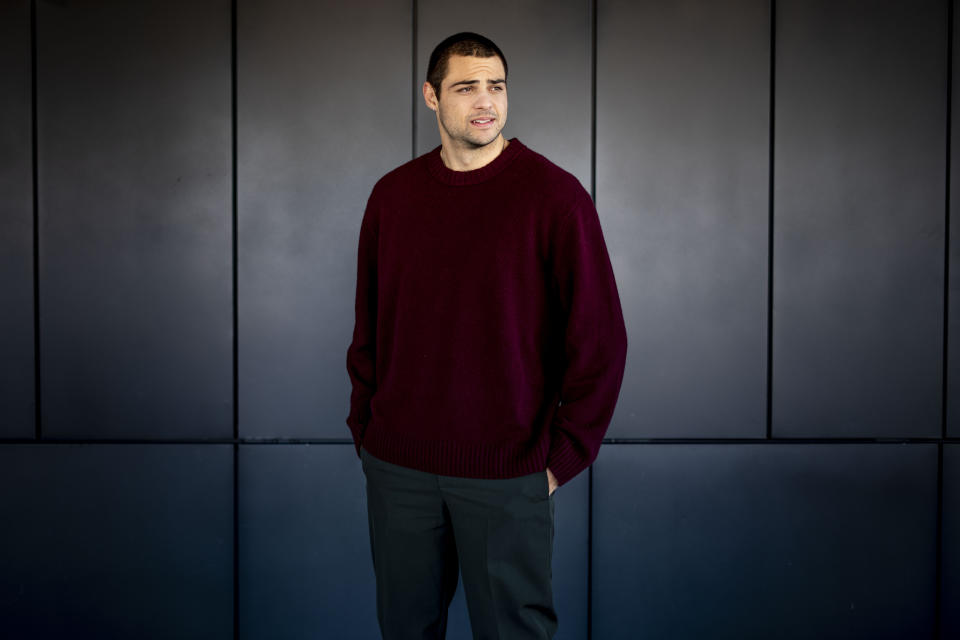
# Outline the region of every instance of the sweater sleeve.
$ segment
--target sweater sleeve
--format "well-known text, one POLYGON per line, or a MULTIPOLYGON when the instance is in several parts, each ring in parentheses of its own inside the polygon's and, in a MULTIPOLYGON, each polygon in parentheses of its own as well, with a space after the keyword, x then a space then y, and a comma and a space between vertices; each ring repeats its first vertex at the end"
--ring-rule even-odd
POLYGON ((376 361, 377 293, 377 261, 378 225, 375 213, 374 198, 371 194, 362 221, 359 235, 355 308, 355 322, 352 341, 347 350, 346 364, 352 387, 350 402, 350 412, 346 420, 351 432, 358 458, 365 429, 370 417, 370 401, 376 389, 375 365, 376 361))
POLYGON ((564 369, 560 383, 560 402, 551 425, 551 441, 546 464, 561 486, 585 469, 594 461, 612 417, 623 379, 627 348, 627 336, 615 279, 597 212, 588 194, 584 191, 572 209, 558 224, 553 249, 552 273, 563 316, 564 369))

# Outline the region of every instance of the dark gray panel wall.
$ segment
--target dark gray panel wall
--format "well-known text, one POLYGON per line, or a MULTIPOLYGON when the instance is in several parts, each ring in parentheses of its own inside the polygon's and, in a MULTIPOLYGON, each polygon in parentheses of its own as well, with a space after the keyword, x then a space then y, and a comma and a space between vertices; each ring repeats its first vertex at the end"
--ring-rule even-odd
POLYGON ((615 269, 631 343, 623 389, 609 436, 762 436, 765 431, 766 375, 766 301, 769 75, 769 2, 752 0, 719 3, 703 0, 693 2, 604 0, 598 5, 597 84, 597 201, 615 269))
POLYGON ((0 437, 32 437, 34 433, 35 396, 34 377, 33 246, 32 151, 30 1, 0 2, 0 311, 0 437))
POLYGON ((345 419, 349 411, 349 380, 345 373, 346 348, 352 334, 358 233, 367 198, 378 177, 410 158, 411 140, 410 62, 411 52, 411 2, 391 0, 361 3, 245 0, 238 3, 238 243, 239 407, 241 436, 348 437, 345 419))
POLYGON ((614 639, 784 638, 893 639, 931 637, 934 625, 937 488, 937 445, 820 445, 621 445, 602 448, 595 466, 593 556, 593 638, 614 639))
MULTIPOLYGON (((425 81, 428 61, 433 48, 446 37, 461 31, 474 31, 492 39, 504 53, 508 64, 508 121, 502 133, 507 139, 515 137, 576 176, 588 191, 592 188, 590 177, 591 113, 591 5, 589 0, 530 0, 523 2, 496 0, 478 5, 445 2, 441 0, 420 0, 418 4, 416 80, 418 87, 425 81)), ((417 155, 424 153, 440 145, 440 140, 435 112, 426 107, 418 89, 417 108, 417 155)))
MULTIPOLYGON (((242 637, 371 637, 375 606, 362 473, 346 442, 349 381, 342 368, 352 325, 357 233, 366 197, 381 174, 439 143, 435 120, 418 95, 428 54, 438 40, 462 28, 484 32, 503 45, 511 63, 509 136, 517 136, 591 185, 591 2, 496 2, 482 11, 425 0, 381 0, 362 3, 239 0, 237 10, 238 365, 241 436, 342 439, 325 447, 244 443, 238 463, 240 573, 233 575, 232 459, 225 445, 3 445, 0 455, 0 635, 14 637, 227 637, 233 634, 233 587, 239 586, 242 637)), ((44 437, 232 437, 231 2, 42 1, 37 6, 40 269, 44 437)), ((946 2, 844 2, 783 0, 776 5, 774 435, 939 436, 943 305, 946 84, 946 2)), ((588 589, 592 589, 592 638, 921 637, 933 632, 936 523, 936 444, 605 445, 597 462, 593 495, 586 472, 558 492, 553 584, 562 640, 587 638, 588 589)), ((631 355, 611 437, 763 436, 766 371, 770 2, 598 0, 596 193, 630 331, 631 355)), ((32 436, 34 406, 30 40, 29 1, 0 6, 0 435, 32 436)), ((945 638, 959 634, 960 445, 944 444, 941 622, 945 638)), ((462 588, 451 610, 451 640, 471 638, 462 588)), ((956 346, 952 339, 949 432, 958 436, 956 346)))
POLYGON ((942 572, 941 619, 941 637, 945 639, 960 637, 960 444, 945 444, 943 456, 943 477, 942 572))
POLYGON ((231 436, 232 430, 230 3, 226 0, 129 2, 112 0, 94 3, 38 2, 38 127, 43 435, 73 437, 174 437, 231 436))
POLYGON ((907 2, 888 0, 870 3, 867 20, 863 3, 831 0, 787 0, 777 3, 774 226, 773 429, 778 436, 935 436, 940 434, 942 385, 947 6, 942 0, 907 2))
POLYGON ((0 510, 3 516, 0 538, 0 634, 5 638, 84 638, 233 639, 233 555, 232 454, 230 446, 6 444, 0 448, 0 510))

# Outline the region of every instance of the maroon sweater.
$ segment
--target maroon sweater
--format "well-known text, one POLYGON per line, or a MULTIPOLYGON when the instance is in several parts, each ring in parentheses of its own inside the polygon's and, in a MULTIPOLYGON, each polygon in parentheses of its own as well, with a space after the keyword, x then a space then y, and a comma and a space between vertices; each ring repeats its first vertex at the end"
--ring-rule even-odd
POLYGON ((463 172, 449 170, 440 159, 440 146, 388 173, 376 183, 369 198, 359 233, 355 328, 346 363, 353 387, 348 421, 358 456, 361 445, 379 459, 432 473, 474 478, 509 478, 550 468, 561 486, 594 462, 613 413, 625 367, 627 339, 616 283, 594 203, 576 178, 514 138, 499 156, 480 169, 463 172))

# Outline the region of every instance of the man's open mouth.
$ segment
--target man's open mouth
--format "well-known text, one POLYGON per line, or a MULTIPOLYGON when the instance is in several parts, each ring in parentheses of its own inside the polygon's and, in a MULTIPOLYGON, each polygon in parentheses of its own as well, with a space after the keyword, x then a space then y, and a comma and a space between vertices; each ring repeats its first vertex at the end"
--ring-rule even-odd
POLYGON ((473 125, 482 127, 492 125, 496 118, 478 118, 470 121, 473 125))

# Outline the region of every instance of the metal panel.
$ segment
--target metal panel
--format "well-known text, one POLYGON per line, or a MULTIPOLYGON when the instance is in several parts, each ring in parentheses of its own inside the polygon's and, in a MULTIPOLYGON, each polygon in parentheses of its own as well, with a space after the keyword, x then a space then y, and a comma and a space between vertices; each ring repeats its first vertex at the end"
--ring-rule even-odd
POLYGON ((934 624, 937 500, 937 448, 935 444, 755 444, 685 445, 605 445, 594 465, 593 568, 593 637, 607 640, 641 638, 698 639, 702 638, 891 639, 932 637, 934 624))
POLYGON ((941 639, 960 637, 960 444, 945 444, 943 456, 942 537, 942 560, 941 621, 941 639))
POLYGON ((605 0, 598 6, 597 83, 597 205, 606 229, 630 339, 624 388, 608 435, 621 437, 688 436, 760 436, 765 433, 766 389, 769 79, 769 3, 764 0, 742 0, 720 3, 702 0, 688 2, 605 0))
POLYGON ((777 436, 939 436, 941 417, 944 265, 947 3, 937 0, 872 2, 868 12, 860 2, 830 0, 787 0, 777 3, 774 227, 773 428, 777 436))
POLYGON ((366 201, 377 178, 410 158, 411 126, 410 80, 412 7, 410 1, 380 0, 364 3, 241 0, 238 7, 238 216, 239 411, 241 436, 302 437, 350 437, 344 420, 349 412, 350 382, 343 366, 353 327, 358 233, 366 201))
POLYGON ((204 638, 233 638, 233 558, 232 451, 229 445, 94 445, 10 444, 0 447, 0 486, 16 488, 0 494, 3 525, 0 530, 0 614, 4 638, 204 638))
POLYGON ((30 1, 0 2, 0 310, 0 400, 0 437, 33 437, 35 408, 34 357, 33 268, 32 128, 30 1))
POLYGON ((283 639, 331 638, 365 640, 379 636, 376 616, 375 583, 368 532, 364 476, 352 445, 277 445, 240 446, 238 474, 239 512, 240 637, 283 639))
POLYGON ((100 2, 38 2, 38 77, 40 257, 43 435, 60 437, 229 437, 232 433, 230 5, 222 0, 190 2, 104 0, 100 2))
POLYGON ((503 52, 509 66, 508 77, 509 113, 503 136, 517 139, 576 176, 588 191, 592 188, 590 177, 591 117, 591 3, 587 0, 530 0, 523 2, 493 0, 482 5, 445 2, 441 0, 420 0, 417 4, 417 58, 416 65, 417 155, 426 153, 440 144, 436 114, 425 105, 419 90, 426 78, 429 57, 434 47, 446 37, 461 31, 477 32, 493 40, 503 52))

